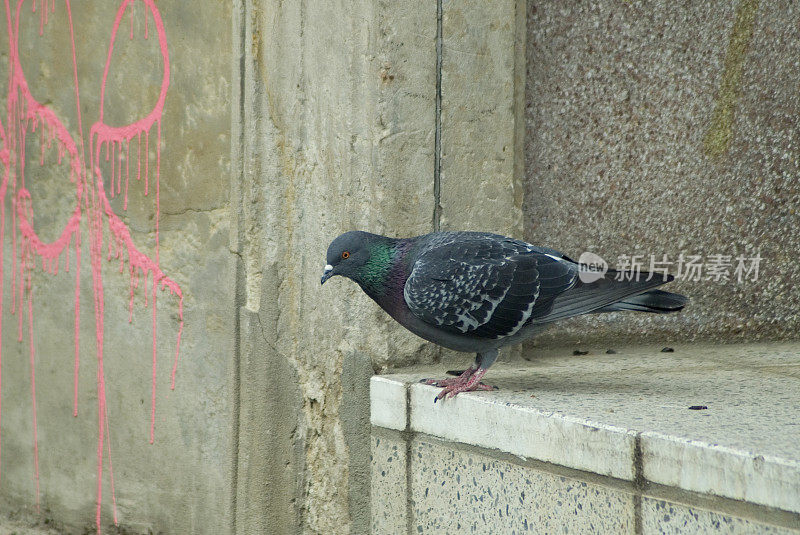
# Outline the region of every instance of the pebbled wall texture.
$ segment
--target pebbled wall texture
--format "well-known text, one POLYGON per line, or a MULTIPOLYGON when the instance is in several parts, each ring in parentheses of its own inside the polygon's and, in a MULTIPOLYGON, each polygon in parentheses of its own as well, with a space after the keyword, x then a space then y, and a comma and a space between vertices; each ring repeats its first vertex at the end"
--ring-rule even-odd
POLYGON ((798 89, 800 33, 796 3, 747 0, 714 4, 661 2, 591 2, 579 4, 529 0, 528 7, 525 173, 525 235, 531 242, 548 244, 576 258, 587 250, 598 254, 614 266, 641 254, 643 270, 649 269, 651 256, 673 262, 669 271, 677 273, 679 257, 701 256, 701 279, 680 277, 670 287, 691 297, 691 303, 681 315, 662 317, 625 315, 575 319, 555 327, 540 337, 540 343, 562 343, 602 339, 647 341, 796 339, 800 322, 800 295, 792 283, 800 274, 794 253, 800 245, 800 137, 800 93, 798 89), (760 255, 758 279, 739 282, 735 272, 739 255, 749 259, 760 255), (724 263, 730 280, 720 279, 707 266, 724 263))

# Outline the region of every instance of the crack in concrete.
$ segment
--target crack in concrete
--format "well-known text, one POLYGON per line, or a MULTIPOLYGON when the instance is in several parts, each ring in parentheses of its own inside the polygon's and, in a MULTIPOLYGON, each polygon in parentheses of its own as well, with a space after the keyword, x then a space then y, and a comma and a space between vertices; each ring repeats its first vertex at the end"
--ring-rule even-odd
POLYGON ((220 207, 206 208, 194 208, 188 207, 180 211, 176 212, 170 212, 162 210, 161 213, 162 216, 178 216, 183 215, 190 212, 193 213, 212 213, 229 210, 227 206, 218 206, 220 207))
POLYGON ((434 210, 432 218, 432 226, 434 232, 439 232, 441 224, 441 215, 442 209, 440 201, 441 187, 441 158, 442 154, 441 137, 442 84, 442 60, 443 38, 443 9, 442 0, 437 0, 436 56, 436 83, 435 106, 434 171, 434 210))
POLYGON ((636 491, 633 497, 634 519, 634 533, 637 535, 643 534, 642 501, 642 494, 646 486, 646 480, 644 476, 641 437, 641 432, 637 432, 634 437, 633 457, 632 461, 634 473, 633 486, 636 491))
MULTIPOLYGON (((411 430, 411 385, 406 383, 405 388, 406 417, 405 428, 401 434, 405 442, 406 482, 406 532, 410 535, 413 533, 413 497, 412 486, 413 478, 411 462, 412 462, 412 445, 413 433, 411 430)), ((441 7, 441 0, 439 0, 439 4, 441 7)))
MULTIPOLYGON (((233 416, 231 441, 232 445, 231 460, 230 529, 232 534, 237 532, 238 501, 239 483, 239 457, 241 414, 241 324, 240 312, 245 303, 244 288, 244 260, 241 252, 231 250, 238 258, 235 271, 234 302, 235 317, 234 322, 233 397, 232 417, 233 416)), ((232 28, 233 56, 240 58, 233 70, 233 76, 239 78, 239 89, 238 102, 232 103, 233 123, 237 123, 238 131, 232 151, 236 151, 241 159, 245 152, 245 122, 246 36, 247 32, 246 19, 248 10, 245 1, 237 0, 232 9, 232 28)), ((244 183, 244 166, 239 164, 237 171, 239 183, 244 183)), ((238 196, 232 190, 231 203, 235 202, 241 207, 241 191, 238 196)), ((237 247, 241 246, 241 226, 237 224, 239 236, 237 247)))
POLYGON ((282 352, 278 350, 277 346, 267 338, 261 318, 259 313, 253 313, 258 323, 259 328, 262 337, 264 341, 269 348, 274 351, 276 355, 286 359, 287 361, 289 360, 282 352))

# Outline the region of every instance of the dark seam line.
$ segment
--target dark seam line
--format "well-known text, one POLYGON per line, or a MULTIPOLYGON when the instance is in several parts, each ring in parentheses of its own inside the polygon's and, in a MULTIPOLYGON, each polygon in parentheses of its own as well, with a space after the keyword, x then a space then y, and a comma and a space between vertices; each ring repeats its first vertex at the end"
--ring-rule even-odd
POLYGON ((643 471, 643 462, 641 438, 641 433, 637 432, 634 437, 633 460, 634 479, 633 484, 635 492, 634 497, 634 534, 639 535, 643 534, 642 509, 642 494, 646 486, 646 482, 643 471))
MULTIPOLYGON (((233 393, 233 423, 232 436, 233 450, 231 456, 232 467, 231 476, 231 533, 236 533, 238 500, 238 481, 239 459, 238 453, 240 436, 241 398, 241 317, 240 312, 243 302, 242 289, 244 285, 242 259, 237 257, 237 267, 235 271, 234 316, 234 347, 233 372, 234 376, 233 393)), ((243 160, 245 155, 245 138, 244 134, 246 117, 245 110, 246 58, 247 7, 246 0, 241 3, 237 13, 239 26, 239 40, 238 44, 239 64, 239 92, 238 121, 240 130, 237 137, 238 150, 243 160)), ((240 184, 244 184, 244 161, 238 170, 240 184)), ((238 201, 241 205, 241 192, 238 201)))
POLYGON ((406 400, 405 398, 406 412, 406 417, 404 435, 405 442, 406 484, 406 530, 408 535, 413 535, 413 526, 414 522, 413 515, 412 486, 412 468, 411 464, 412 454, 411 412, 411 385, 406 384, 405 387, 406 400))
POLYGON ((443 32, 442 0, 437 0, 437 18, 436 41, 436 78, 435 111, 435 135, 434 158, 434 208, 432 225, 434 233, 440 231, 441 209, 440 199, 441 187, 441 155, 442 151, 441 136, 442 81, 442 54, 443 32))

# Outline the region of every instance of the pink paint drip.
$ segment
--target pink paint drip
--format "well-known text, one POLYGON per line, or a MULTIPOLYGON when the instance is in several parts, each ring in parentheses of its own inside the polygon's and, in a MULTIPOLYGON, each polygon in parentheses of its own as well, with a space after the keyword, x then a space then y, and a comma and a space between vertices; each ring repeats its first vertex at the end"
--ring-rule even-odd
MULTIPOLYGON (((79 145, 52 110, 38 102, 31 94, 21 66, 18 44, 20 14, 25 0, 18 0, 14 17, 8 0, 4 0, 9 41, 9 91, 7 101, 7 131, 0 120, 0 162, 3 166, 3 180, 0 186, 0 236, 5 236, 5 201, 10 186, 12 209, 12 312, 18 314, 18 339, 22 341, 23 325, 22 307, 27 299, 33 427, 34 475, 37 508, 39 503, 39 452, 36 407, 32 272, 39 257, 44 272, 57 274, 62 255, 65 259, 64 271, 70 270, 70 246, 74 247, 75 275, 73 395, 73 417, 78 415, 79 337, 80 321, 81 225, 88 231, 95 319, 98 409, 96 528, 100 532, 102 507, 104 456, 108 461, 114 521, 118 522, 110 442, 110 427, 107 410, 104 347, 103 230, 107 228, 111 238, 107 246, 107 260, 119 259, 119 270, 123 273, 126 255, 130 280, 129 322, 133 319, 134 292, 139 286, 140 273, 144 280, 142 290, 147 307, 147 277, 152 276, 150 302, 152 309, 152 350, 150 444, 154 439, 156 400, 156 349, 157 289, 177 296, 178 324, 175 355, 171 373, 170 388, 174 389, 183 325, 183 295, 180 287, 159 268, 159 245, 161 122, 169 81, 169 59, 164 26, 154 0, 123 0, 117 11, 112 30, 101 86, 98 118, 89 131, 89 170, 86 166, 86 152, 80 104, 74 34, 70 1, 64 1, 71 42, 73 77, 79 145), (115 40, 126 9, 130 8, 130 38, 133 39, 133 4, 144 3, 144 38, 148 37, 148 17, 153 17, 163 63, 163 76, 160 94, 155 106, 146 116, 125 126, 113 127, 104 122, 105 93, 115 40), (33 228, 33 203, 25 182, 25 139, 37 129, 40 146, 39 164, 44 165, 47 152, 55 146, 59 163, 65 155, 69 161, 69 179, 76 187, 75 207, 59 237, 45 244, 33 228), (110 167, 109 182, 111 196, 122 194, 123 143, 125 167, 124 210, 128 203, 130 141, 137 139, 137 182, 141 177, 142 132, 144 136, 144 196, 149 194, 149 133, 155 124, 157 137, 155 179, 155 252, 153 260, 137 248, 126 225, 112 210, 105 190, 100 160, 103 147, 110 167)), ((55 13, 55 1, 31 0, 31 10, 39 13, 39 32, 42 36, 49 20, 48 13, 55 13)), ((2 325, 3 299, 3 250, 0 246, 0 329, 2 325)), ((0 339, 0 389, 2 385, 2 343, 0 339)))
MULTIPOLYGON (((0 122, 0 157, 0 164, 2 164, 3 172, 2 184, 0 184, 0 237, 5 237, 5 199, 9 178, 10 159, 7 147, 5 130, 0 122)), ((4 285, 4 277, 0 273, 0 393, 2 392, 2 329, 3 307, 4 285)), ((0 243, 0 270, 2 270, 4 265, 4 244, 0 243)), ((2 423, 2 397, 0 394, 0 424, 2 423)), ((0 481, 2 472, 0 468, 0 481)))

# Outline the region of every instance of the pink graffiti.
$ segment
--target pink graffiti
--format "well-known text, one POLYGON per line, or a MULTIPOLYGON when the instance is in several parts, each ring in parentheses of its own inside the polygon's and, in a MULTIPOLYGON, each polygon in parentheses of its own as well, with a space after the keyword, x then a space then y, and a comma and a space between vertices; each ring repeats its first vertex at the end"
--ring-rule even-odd
MULTIPOLYGON (((64 0, 65 16, 71 42, 72 79, 77 121, 77 136, 73 136, 52 110, 33 97, 22 69, 19 50, 19 21, 25 0, 18 0, 15 11, 4 0, 9 41, 9 78, 6 122, 0 121, 0 162, 4 171, 0 191, 0 236, 6 237, 6 197, 11 200, 11 311, 18 316, 18 341, 23 341, 23 323, 27 320, 30 366, 34 477, 37 508, 39 503, 39 448, 37 432, 36 392, 32 271, 40 264, 44 272, 57 275, 62 264, 65 272, 71 270, 70 249, 74 251, 75 286, 74 305, 73 415, 78 416, 78 393, 81 263, 82 238, 88 234, 95 319, 98 411, 96 527, 100 531, 105 459, 111 486, 114 522, 118 523, 110 442, 110 426, 106 406, 106 373, 104 369, 104 300, 103 267, 112 260, 118 261, 120 273, 127 268, 130 279, 129 304, 129 321, 133 320, 134 293, 141 286, 145 305, 152 308, 152 371, 149 443, 154 441, 156 398, 156 302, 158 290, 167 291, 177 298, 178 322, 176 346, 169 387, 174 389, 183 323, 183 297, 181 288, 159 268, 160 169, 161 165, 161 123, 169 81, 170 67, 164 24, 153 0, 122 0, 116 13, 100 88, 100 105, 97 120, 90 127, 87 148, 82 119, 71 2, 64 0), (153 109, 145 116, 127 125, 114 127, 104 122, 106 87, 115 41, 126 10, 130 12, 130 39, 134 38, 134 7, 136 3, 144 5, 144 39, 148 38, 148 18, 154 22, 163 65, 163 75, 159 97, 153 109), (33 226, 33 204, 26 183, 26 166, 30 162, 25 149, 27 136, 38 136, 40 147, 39 164, 44 165, 46 153, 54 150, 59 164, 65 157, 69 163, 69 181, 75 185, 74 209, 59 237, 48 243, 42 241, 33 226), (152 258, 141 252, 134 243, 129 229, 111 208, 103 178, 103 167, 110 167, 107 186, 112 197, 123 194, 123 209, 127 210, 129 189, 131 144, 135 139, 136 182, 143 182, 144 197, 154 185, 155 225, 155 251, 152 258), (155 177, 151 184, 149 155, 150 133, 155 131, 155 177)), ((56 9, 55 0, 31 0, 30 9, 39 14, 39 34, 43 34, 56 9)), ((0 326, 2 330, 3 290, 7 275, 3 270, 4 247, 0 247, 0 326)), ((0 393, 2 389, 2 343, 0 339, 0 393)))

